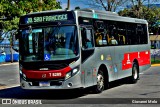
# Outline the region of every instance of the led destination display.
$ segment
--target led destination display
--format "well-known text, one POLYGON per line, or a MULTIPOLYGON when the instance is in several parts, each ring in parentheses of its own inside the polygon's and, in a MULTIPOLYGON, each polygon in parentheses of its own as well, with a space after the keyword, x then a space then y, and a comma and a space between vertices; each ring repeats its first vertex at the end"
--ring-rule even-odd
POLYGON ((68 19, 68 15, 66 14, 63 14, 61 15, 46 16, 42 16, 38 17, 28 18, 27 24, 28 23, 33 23, 42 22, 55 21, 59 21, 57 20, 61 21, 66 20, 68 19))
POLYGON ((43 13, 39 14, 41 13, 37 14, 31 14, 24 16, 22 16, 20 20, 20 24, 26 24, 37 23, 46 22, 61 21, 74 20, 74 17, 72 12, 58 12, 60 13, 55 12, 52 12, 48 13, 43 13))

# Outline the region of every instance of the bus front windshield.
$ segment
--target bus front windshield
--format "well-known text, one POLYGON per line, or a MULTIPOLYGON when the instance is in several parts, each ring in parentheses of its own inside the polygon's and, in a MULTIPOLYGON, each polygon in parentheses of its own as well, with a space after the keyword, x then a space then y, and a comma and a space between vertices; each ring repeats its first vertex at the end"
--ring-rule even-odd
POLYGON ((30 61, 45 61, 62 60, 74 58, 79 54, 78 42, 77 31, 75 26, 55 26, 53 27, 38 28, 22 30, 21 42, 20 45, 20 60, 27 62, 30 61))

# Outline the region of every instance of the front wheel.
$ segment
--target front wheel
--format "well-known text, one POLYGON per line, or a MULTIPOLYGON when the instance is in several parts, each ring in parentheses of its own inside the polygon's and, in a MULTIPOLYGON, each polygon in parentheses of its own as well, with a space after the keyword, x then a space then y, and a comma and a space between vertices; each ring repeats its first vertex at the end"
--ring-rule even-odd
POLYGON ((99 71, 97 75, 97 83, 93 88, 95 93, 101 93, 104 89, 104 83, 105 85, 104 80, 104 75, 102 71, 99 71))
POLYGON ((137 82, 139 78, 139 74, 138 65, 135 63, 134 62, 132 69, 131 84, 132 83, 136 83, 137 82))

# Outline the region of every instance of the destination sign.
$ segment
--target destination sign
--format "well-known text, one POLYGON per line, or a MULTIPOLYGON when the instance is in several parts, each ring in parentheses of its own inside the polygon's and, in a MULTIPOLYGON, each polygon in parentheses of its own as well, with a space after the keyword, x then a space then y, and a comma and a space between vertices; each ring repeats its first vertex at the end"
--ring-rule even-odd
POLYGON ((43 22, 56 21, 61 21, 68 20, 68 14, 63 14, 59 15, 47 16, 37 16, 29 18, 28 17, 27 23, 34 23, 43 22))
POLYGON ((41 13, 42 12, 30 14, 23 16, 21 16, 20 20, 20 24, 31 24, 35 23, 39 24, 37 23, 49 22, 53 22, 62 21, 66 23, 66 24, 72 21, 74 23, 75 23, 74 21, 75 17, 74 19, 74 13, 72 12, 66 12, 68 11, 60 12, 56 12, 52 11, 54 12, 49 12, 43 13, 45 12, 41 13), (71 21, 68 21, 69 20, 71 21))

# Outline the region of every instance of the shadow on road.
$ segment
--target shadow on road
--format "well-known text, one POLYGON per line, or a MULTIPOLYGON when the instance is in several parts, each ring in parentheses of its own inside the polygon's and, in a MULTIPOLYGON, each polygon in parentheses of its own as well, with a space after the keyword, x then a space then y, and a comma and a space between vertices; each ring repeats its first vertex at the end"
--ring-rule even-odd
MULTIPOLYGON (((18 87, 11 88, 0 90, 0 98, 8 98, 25 99, 45 99, 49 100, 49 99, 53 100, 54 98, 54 100, 59 99, 57 100, 62 99, 60 100, 69 99, 73 99, 85 96, 89 94, 96 94, 90 89, 92 88, 83 89, 62 90, 26 90, 22 89, 20 86, 18 87)), ((120 80, 116 81, 110 83, 109 88, 110 89, 127 84, 128 84, 125 79, 120 80)), ((106 89, 105 91, 107 91, 106 89)))
POLYGON ((0 98, 9 98, 24 99, 63 99, 61 100, 66 99, 72 99, 77 98, 83 96, 84 96, 83 90, 26 90, 22 89, 20 86, 18 87, 11 88, 0 90, 0 98))
POLYGON ((109 83, 109 89, 113 89, 112 88, 124 85, 128 85, 126 84, 130 85, 128 84, 134 84, 130 82, 129 78, 124 78, 122 79, 116 80, 112 82, 109 83))

